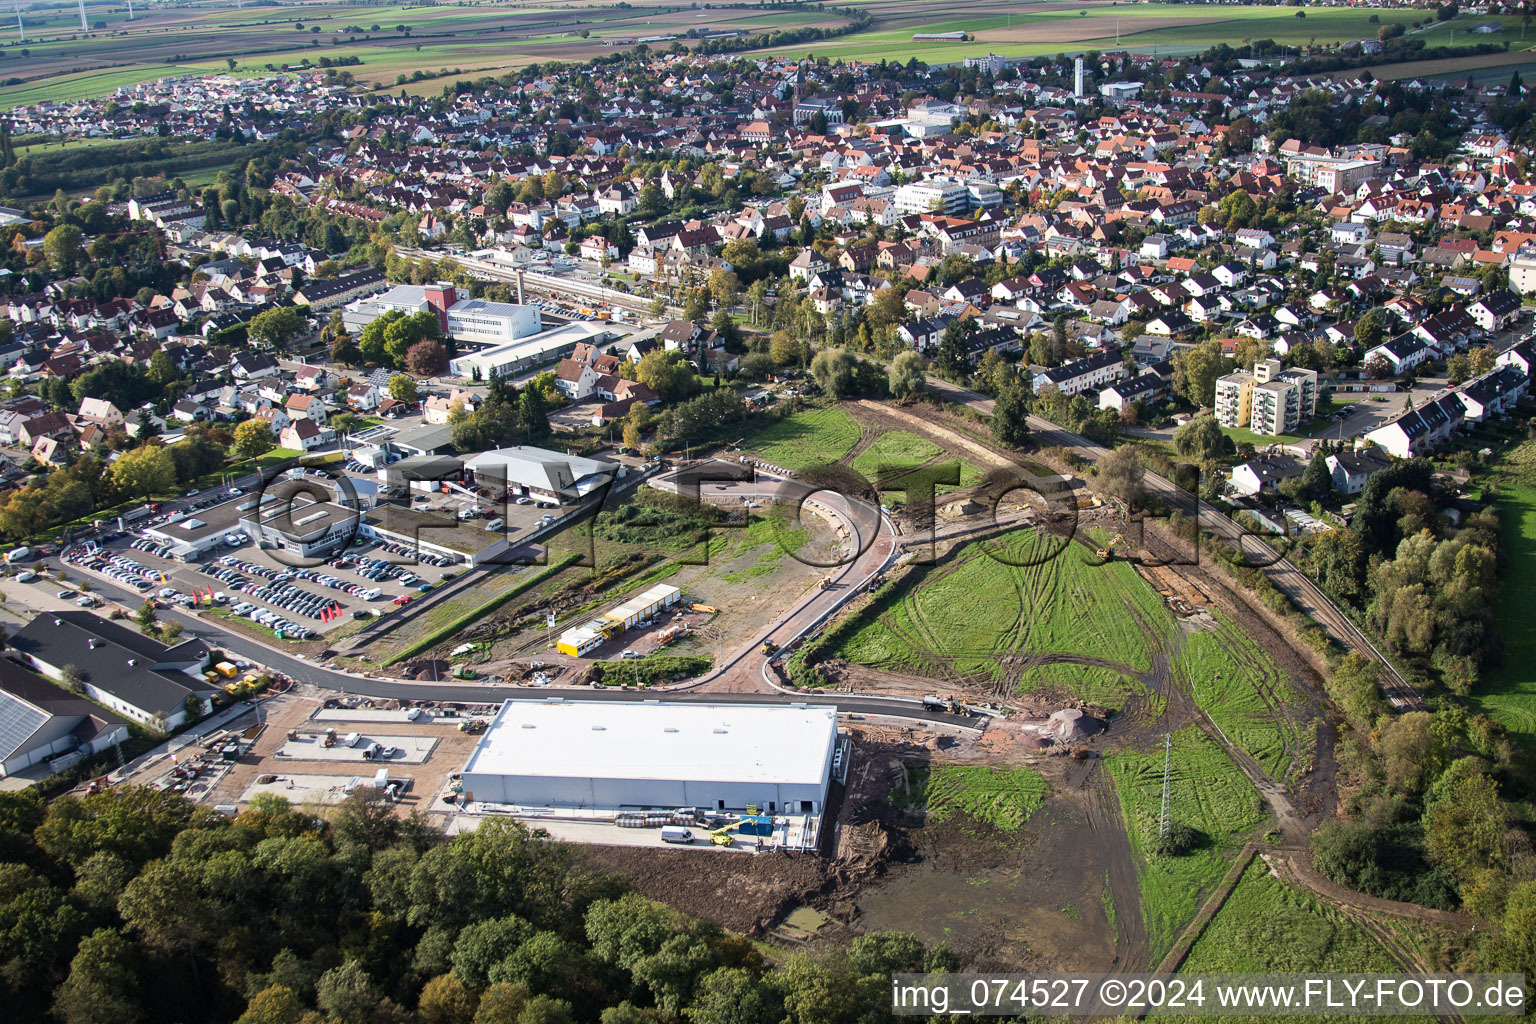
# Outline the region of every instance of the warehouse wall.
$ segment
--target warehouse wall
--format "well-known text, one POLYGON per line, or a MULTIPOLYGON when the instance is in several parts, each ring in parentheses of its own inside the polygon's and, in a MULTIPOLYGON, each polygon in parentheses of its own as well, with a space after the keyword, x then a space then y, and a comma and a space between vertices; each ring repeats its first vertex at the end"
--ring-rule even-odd
POLYGON ((801 813, 803 800, 811 802, 811 810, 819 814, 825 802, 826 784, 758 783, 662 780, 555 778, 474 773, 463 776, 463 789, 477 801, 535 806, 549 806, 612 809, 697 807, 741 811, 751 802, 766 812, 771 804, 774 813, 801 813))

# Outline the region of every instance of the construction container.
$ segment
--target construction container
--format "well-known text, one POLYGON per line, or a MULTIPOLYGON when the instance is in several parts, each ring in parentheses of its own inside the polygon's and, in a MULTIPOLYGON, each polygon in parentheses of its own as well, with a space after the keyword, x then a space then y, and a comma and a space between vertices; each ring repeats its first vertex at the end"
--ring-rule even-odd
POLYGON ((637 623, 652 616, 657 612, 678 602, 682 592, 676 587, 664 584, 658 584, 604 614, 604 619, 617 624, 621 630, 631 628, 637 623))
POLYGON ((556 647, 559 652, 574 657, 581 657, 595 649, 608 639, 607 629, 611 624, 604 620, 599 619, 565 631, 557 642, 556 647))

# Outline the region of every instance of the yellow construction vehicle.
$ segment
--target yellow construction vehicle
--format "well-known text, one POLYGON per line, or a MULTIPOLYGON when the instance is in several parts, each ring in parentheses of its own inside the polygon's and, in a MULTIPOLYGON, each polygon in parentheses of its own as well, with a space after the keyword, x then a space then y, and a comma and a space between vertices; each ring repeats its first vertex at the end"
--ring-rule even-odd
POLYGON ((1118 534, 1096 552, 1100 559, 1107 560, 1111 557, 1115 546, 1123 540, 1123 534, 1118 534))
POLYGON ((710 831, 711 842, 718 846, 728 847, 733 844, 734 838, 731 833, 742 829, 746 834, 761 837, 771 835, 773 825, 771 817, 750 813, 740 819, 724 826, 710 831))
POLYGON ((720 828, 713 830, 709 833, 712 844, 719 846, 731 846, 734 840, 730 833, 742 825, 742 821, 737 821, 720 828))

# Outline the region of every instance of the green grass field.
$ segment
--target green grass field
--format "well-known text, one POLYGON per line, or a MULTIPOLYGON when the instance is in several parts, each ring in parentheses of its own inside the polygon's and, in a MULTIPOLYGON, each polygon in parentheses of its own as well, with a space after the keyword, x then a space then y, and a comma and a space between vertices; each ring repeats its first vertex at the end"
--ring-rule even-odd
POLYGON ((860 453, 852 462, 852 468, 870 480, 876 480, 882 468, 908 468, 923 464, 942 454, 942 449, 928 440, 906 431, 888 431, 879 437, 860 453))
MULTIPOLYGON (((850 662, 896 671, 931 674, 938 670, 1003 679, 1019 655, 1056 654, 1106 660, 1139 672, 1150 667, 1143 627, 1162 632, 1171 624, 1155 592, 1124 561, 1090 566, 1081 547, 1060 548, 1060 542, 1042 540, 1032 531, 1020 529, 997 540, 968 544, 944 565, 908 577, 908 582, 882 597, 845 626, 836 653, 850 662)), ((1110 669, 1091 682, 1092 698, 1119 707, 1128 693, 1141 690, 1140 683, 1110 669)))
POLYGON ((1257 644, 1223 616, 1218 616, 1219 630, 1194 632, 1186 640, 1178 664, 1197 702, 1229 740, 1260 763, 1273 779, 1283 779, 1298 748, 1305 740, 1282 710, 1301 706, 1300 698, 1270 659, 1257 644))
POLYGON ((743 441, 741 447, 759 455, 767 462, 792 470, 798 470, 839 461, 857 444, 860 436, 859 426, 845 411, 833 406, 804 410, 774 421, 765 429, 743 441))
POLYGON ((1118 793, 1141 884, 1141 906, 1154 964, 1169 950, 1184 925, 1193 918, 1204 898, 1226 872, 1230 856, 1265 818, 1260 796, 1218 745, 1195 726, 1174 733, 1171 779, 1171 819, 1199 830, 1205 842, 1196 849, 1175 858, 1155 857, 1148 849, 1158 833, 1165 751, 1160 746, 1147 751, 1121 750, 1106 756, 1118 793))
POLYGON ((1488 670, 1473 695, 1476 705, 1526 744, 1536 741, 1536 646, 1536 622, 1529 613, 1536 601, 1536 442, 1524 442, 1506 455, 1491 476, 1499 484, 1496 499, 1503 527, 1500 541, 1504 565, 1494 627, 1503 644, 1502 662, 1488 670))
MULTIPOLYGON (((1318 903, 1309 894, 1293 890, 1274 877, 1262 859, 1256 857, 1189 953, 1180 970, 1184 974, 1293 972, 1358 973, 1395 973, 1401 970, 1372 936, 1342 914, 1318 903)), ((1257 1024, 1272 1017, 1223 1015, 1221 1020, 1257 1024)), ((1313 1019, 1338 1023, 1357 1018, 1338 1015, 1323 1015, 1313 1019)))
POLYGON ((1339 913, 1316 902, 1309 894, 1291 889, 1275 877, 1262 859, 1256 857, 1194 946, 1181 969, 1186 972, 1394 972, 1393 962, 1372 938, 1339 913))
POLYGON ((1305 18, 1296 18, 1296 7, 1159 4, 1088 4, 1071 10, 1031 11, 1026 3, 1010 14, 992 6, 967 17, 956 17, 954 7, 936 5, 931 22, 903 17, 898 27, 881 24, 882 0, 869 0, 851 5, 871 10, 878 20, 871 30, 784 51, 785 55, 812 54, 831 59, 905 61, 912 57, 930 63, 951 63, 990 52, 1012 57, 1117 49, 1150 51, 1155 45, 1160 53, 1193 53, 1221 42, 1236 46, 1251 40, 1269 39, 1286 46, 1318 45, 1374 38, 1381 25, 1419 21, 1433 16, 1423 11, 1305 7, 1305 18), (974 42, 913 42, 913 33, 962 31, 975 35, 974 42))
POLYGON ((1027 768, 1000 770, 981 766, 939 765, 931 768, 910 771, 891 796, 894 805, 923 813, 927 824, 939 824, 960 814, 1004 832, 1017 832, 1043 803, 1049 789, 1047 782, 1039 773, 1027 768))

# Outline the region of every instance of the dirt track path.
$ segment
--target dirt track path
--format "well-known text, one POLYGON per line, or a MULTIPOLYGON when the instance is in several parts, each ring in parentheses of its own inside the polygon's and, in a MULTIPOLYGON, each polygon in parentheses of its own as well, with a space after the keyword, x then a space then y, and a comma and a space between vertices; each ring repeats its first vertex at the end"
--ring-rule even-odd
POLYGON ((1149 969, 1150 946, 1140 903, 1140 888, 1135 857, 1131 847, 1112 778, 1102 761, 1091 763, 1084 779, 1086 811, 1090 827, 1103 842, 1109 862, 1108 880, 1115 910, 1116 946, 1115 968, 1126 972, 1140 972, 1149 969))

